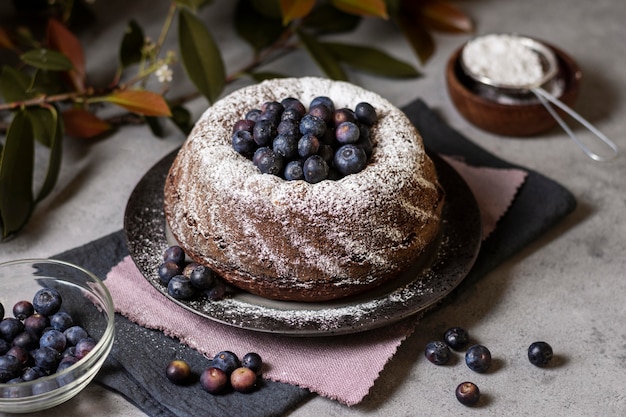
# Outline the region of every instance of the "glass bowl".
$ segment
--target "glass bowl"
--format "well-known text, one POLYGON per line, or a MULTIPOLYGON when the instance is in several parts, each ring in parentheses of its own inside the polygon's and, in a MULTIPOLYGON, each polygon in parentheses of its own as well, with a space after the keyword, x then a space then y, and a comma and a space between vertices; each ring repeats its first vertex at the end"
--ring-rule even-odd
POLYGON ((114 322, 114 307, 110 293, 101 280, 86 270, 66 262, 46 259, 23 259, 0 264, 0 301, 5 309, 4 317, 13 317, 13 307, 16 302, 24 300, 32 302, 34 294, 43 287, 55 288, 61 294, 62 300, 61 310, 70 314, 75 324, 82 326, 97 343, 89 353, 76 363, 60 372, 26 382, 12 383, 0 383, 0 412, 15 413, 26 413, 38 411, 56 406, 72 398, 87 386, 101 368, 112 347, 115 335, 114 322))

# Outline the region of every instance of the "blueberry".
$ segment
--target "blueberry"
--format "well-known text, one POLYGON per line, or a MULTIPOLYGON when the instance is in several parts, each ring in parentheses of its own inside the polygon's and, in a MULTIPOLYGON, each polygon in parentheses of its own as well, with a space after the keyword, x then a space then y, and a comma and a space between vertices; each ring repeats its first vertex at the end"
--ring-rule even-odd
POLYGON ((298 154, 303 158, 307 158, 313 155, 317 154, 320 144, 320 143, 317 137, 311 134, 305 134, 299 139, 297 148, 298 150, 298 154))
POLYGON ((317 104, 309 108, 308 114, 318 117, 324 121, 327 126, 332 126, 334 119, 334 110, 323 104, 317 104))
POLYGON ((477 403, 480 397, 480 392, 478 386, 471 382, 463 382, 456 387, 455 393, 457 400, 461 403, 465 405, 469 406, 473 405, 477 403))
POLYGON ((35 366, 31 367, 29 367, 23 370, 22 375, 22 379, 25 381, 30 381, 46 376, 47 374, 45 370, 39 367, 35 366))
POLYGON ((299 122, 297 121, 286 119, 288 120, 283 120, 278 124, 277 129, 277 135, 284 134, 292 136, 296 136, 300 134, 299 126, 299 122))
POLYGON ((333 160, 335 152, 331 145, 324 144, 320 144, 317 154, 320 155, 329 166, 333 163, 333 160))
POLYGON ((211 300, 216 301, 220 300, 224 298, 226 294, 226 285, 222 279, 216 279, 213 285, 210 289, 204 291, 205 296, 211 300))
POLYGON ((166 376, 169 380, 175 384, 184 384, 188 382, 191 377, 191 369, 189 365, 186 361, 182 360, 173 360, 167 365, 166 370, 166 376))
MULTIPOLYGON (((14 345, 7 351, 6 355, 9 355, 15 357, 22 364, 26 364, 30 361, 31 357, 30 356, 30 351, 23 347, 15 345, 14 345)), ((37 346, 34 347, 37 348, 37 346)))
POLYGON ((66 369, 78 362, 79 362, 79 359, 74 356, 64 356, 60 361, 55 372, 61 372, 66 369))
POLYGON ((17 346, 21 347, 26 350, 31 350, 37 348, 39 345, 39 338, 33 333, 28 331, 24 331, 15 337, 12 342, 13 346, 17 346))
POLYGON ((261 120, 263 119, 257 121, 254 127, 253 132, 253 138, 255 142, 258 146, 267 146, 271 144, 273 139, 277 134, 277 124, 270 120, 261 120))
POLYGON ((313 155, 305 160, 303 167, 304 175, 306 181, 310 183, 317 183, 327 178, 329 170, 328 164, 324 160, 321 156, 317 155, 313 155))
POLYGON ((254 164, 262 173, 267 174, 278 175, 282 172, 283 168, 283 157, 268 147, 263 146, 257 149, 254 154, 253 159, 254 164))
POLYGON ((245 393, 253 391, 257 386, 257 375, 252 369, 244 367, 239 367, 232 372, 230 376, 230 384, 234 390, 240 392, 245 393))
POLYGON ((242 131, 246 131, 250 133, 251 134, 253 130, 255 123, 254 121, 245 119, 241 119, 236 122, 233 126, 232 132, 233 136, 236 132, 242 131))
POLYGON ((24 319, 24 327, 26 331, 31 332, 37 335, 41 335, 44 330, 45 329, 50 326, 49 317, 36 313, 24 319))
POLYGON ((294 108, 286 108, 284 112, 282 113, 281 118, 281 122, 286 121, 297 123, 299 126, 299 122, 305 113, 305 110, 301 113, 298 109, 294 108))
POLYGON ((368 159, 370 158, 373 152, 373 144, 369 136, 370 135, 364 134, 361 131, 358 141, 354 144, 358 147, 364 150, 365 154, 368 159))
POLYGON ((288 111, 292 111, 298 113, 302 117, 306 113, 306 109, 303 103, 299 99, 292 97, 288 97, 280 101, 284 108, 283 114, 288 111))
POLYGON ((61 358, 61 354, 55 349, 51 347, 45 346, 39 348, 32 351, 32 355, 35 365, 47 371, 52 371, 56 369, 61 358))
POLYGON ((469 336, 468 332, 464 329, 459 327, 454 327, 447 329, 444 333, 443 338, 446 344, 451 348, 458 351, 466 347, 469 342, 469 336))
POLYGON ((64 331, 64 334, 66 338, 67 345, 72 346, 77 345, 80 340, 85 339, 89 337, 88 332, 82 327, 77 325, 71 327, 64 331))
POLYGON ((157 272, 159 277, 160 282, 165 285, 167 285, 171 279, 173 277, 181 274, 183 269, 180 264, 178 264, 172 261, 164 262, 159 265, 157 272))
POLYGON ((284 178, 289 181, 296 180, 304 180, 303 163, 301 160, 295 160, 289 162, 286 166, 284 172, 284 178))
POLYGON ((174 264, 182 265, 185 259, 185 255, 184 250, 179 245, 174 245, 169 247, 164 251, 163 256, 163 263, 170 261, 176 263, 174 264))
POLYGON ((169 295, 176 299, 184 300, 192 298, 196 294, 196 290, 194 288, 191 284, 190 278, 183 275, 175 275, 169 282, 167 287, 167 291, 169 295))
POLYGON ((273 139, 272 147, 272 151, 280 155, 285 159, 290 160, 298 156, 298 137, 293 135, 285 134, 280 134, 273 139))
POLYGON ((198 266, 194 268, 189 277, 191 285, 195 288, 199 290, 206 290, 212 287, 214 283, 215 279, 215 275, 214 271, 207 267, 202 265, 198 265, 198 266))
POLYGON ((75 356, 76 351, 76 347, 74 346, 68 346, 62 353, 61 355, 62 357, 63 358, 67 356, 75 356))
POLYGON ((356 124, 357 118, 353 110, 346 108, 342 108, 336 110, 334 114, 334 125, 339 126, 343 122, 347 122, 345 121, 351 122, 356 124))
POLYGON ((233 149, 238 153, 247 157, 250 155, 252 155, 257 146, 256 142, 254 141, 252 133, 245 131, 238 131, 232 135, 231 142, 233 149))
POLYGON ((62 332, 74 325, 71 315, 66 312, 58 312, 50 317, 50 324, 53 328, 62 332))
POLYGON ((200 376, 200 384, 203 389, 208 392, 212 394, 217 394, 223 392, 228 385, 229 379, 228 375, 222 370, 214 367, 210 367, 205 369, 200 376))
POLYGON ((249 368, 258 374, 261 372, 262 366, 262 360, 261 356, 257 353, 253 352, 249 352, 243 356, 241 362, 242 366, 249 368))
POLYGON ((191 273, 196 267, 200 265, 199 263, 195 262, 191 262, 187 264, 186 264, 182 271, 182 275, 184 275, 188 277, 190 277, 191 273))
POLYGON ((361 148, 352 144, 348 144, 340 147, 336 152, 334 158, 334 166, 342 175, 347 175, 359 172, 364 169, 367 163, 367 157, 364 150, 361 148))
POLYGON ((18 359, 13 356, 9 355, 0 356, 0 383, 4 383, 20 375, 22 370, 22 366, 18 359))
POLYGON ((12 310, 14 317, 18 319, 23 321, 30 315, 34 314, 34 308, 31 302, 24 300, 15 303, 12 310))
POLYGON ((335 108, 333 100, 326 96, 317 96, 310 102, 309 107, 310 108, 315 107, 320 104, 325 106, 334 113, 335 109, 335 108))
POLYGON ((82 339, 77 343, 74 356, 79 359, 83 358, 90 352, 94 349, 96 345, 96 341, 89 337, 82 339))
POLYGON ((487 371, 491 365, 492 361, 491 353, 485 346, 481 345, 474 345, 467 349, 466 353, 465 358, 466 363, 469 368, 476 372, 482 373, 487 371))
POLYGON ((62 299, 60 293, 56 290, 52 288, 42 288, 35 294, 32 303, 36 312, 42 315, 50 316, 57 312, 60 308, 62 303, 62 299))
POLYGON ((355 108, 355 112, 356 116, 360 122, 369 126, 373 125, 377 121, 377 116, 375 108, 370 104, 366 102, 362 102, 357 104, 355 108))
POLYGON ((67 342, 65 335, 59 330, 52 329, 44 332, 41 337, 39 342, 41 347, 49 347, 53 348, 59 352, 63 352, 66 346, 67 342))
POLYGON ((342 144, 353 144, 357 142, 360 136, 360 132, 359 127, 355 124, 351 122, 343 122, 336 127, 335 132, 335 136, 337 141, 342 144))
POLYGON ((2 303, 0 303, 0 320, 4 318, 5 311, 4 307, 2 303))
POLYGON ((16 318, 12 317, 8 317, 0 321, 0 336, 7 341, 11 342, 16 336, 24 331, 24 326, 22 322, 16 318))
POLYGON ((300 131, 303 135, 310 134, 319 137, 323 136, 325 133, 327 128, 326 124, 322 118, 310 114, 306 114, 301 120, 299 125, 300 131))
POLYGON ((449 347, 444 343, 440 341, 432 341, 427 343, 425 349, 425 356, 428 360, 434 364, 439 365, 444 365, 449 361, 451 354, 449 347))
POLYGON ((246 113, 245 118, 246 120, 250 120, 254 122, 256 122, 261 113, 261 110, 259 109, 252 109, 246 113))
POLYGON ((265 114, 267 118, 275 118, 280 119, 280 116, 284 110, 284 106, 280 102, 274 101, 266 101, 261 107, 262 112, 261 116, 262 118, 265 114))
POLYGON ((553 351, 551 346, 547 343, 542 341, 538 341, 531 344, 528 349, 528 359, 533 365, 541 367, 547 365, 551 360, 553 356, 553 351))
POLYGON ((237 368, 241 367, 241 363, 239 359, 236 354, 230 351, 221 351, 215 355, 211 363, 211 366, 222 370, 228 375, 229 375, 237 368))
POLYGON ((4 355, 11 347, 11 342, 9 342, 0 337, 0 355, 4 355))

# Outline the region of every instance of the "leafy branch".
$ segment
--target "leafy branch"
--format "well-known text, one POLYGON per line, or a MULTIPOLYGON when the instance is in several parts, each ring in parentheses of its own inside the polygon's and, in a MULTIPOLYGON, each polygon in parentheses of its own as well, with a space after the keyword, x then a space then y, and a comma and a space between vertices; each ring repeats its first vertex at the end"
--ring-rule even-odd
POLYGON ((171 0, 155 43, 150 40, 136 21, 129 22, 117 52, 118 66, 110 82, 103 86, 88 85, 84 53, 79 37, 70 30, 73 13, 86 6, 79 0, 48 2, 46 28, 40 39, 35 36, 37 25, 21 27, 13 31, 0 26, 0 48, 14 54, 16 65, 3 65, 0 71, 0 130, 0 160, 0 239, 5 240, 15 235, 26 225, 36 207, 54 189, 61 166, 63 138, 87 140, 106 136, 125 123, 145 123, 157 137, 162 133, 161 123, 167 119, 187 134, 193 126, 190 113, 183 105, 193 98, 203 95, 211 105, 221 96, 226 85, 240 78, 248 78, 254 82, 287 75, 263 70, 266 66, 299 49, 303 49, 329 78, 348 81, 351 69, 379 76, 395 79, 420 77, 419 71, 411 64, 374 47, 325 40, 326 36, 354 31, 365 17, 388 20, 412 47, 420 63, 425 64, 435 50, 430 31, 469 32, 473 30, 472 21, 460 11, 444 0, 273 0, 269 1, 237 0, 233 24, 237 35, 253 49, 249 62, 228 74, 219 46, 197 12, 211 5, 212 0, 171 0), (172 77, 171 65, 179 59, 195 91, 185 96, 170 97, 168 87, 172 77), (43 182, 35 189, 35 141, 48 150, 48 162, 43 182), (177 21, 177 51, 163 51, 165 40, 177 21), (99 116, 101 109, 108 106, 118 107, 122 113, 106 118, 99 116), (160 91, 151 91, 147 86, 153 77, 159 81, 160 91))

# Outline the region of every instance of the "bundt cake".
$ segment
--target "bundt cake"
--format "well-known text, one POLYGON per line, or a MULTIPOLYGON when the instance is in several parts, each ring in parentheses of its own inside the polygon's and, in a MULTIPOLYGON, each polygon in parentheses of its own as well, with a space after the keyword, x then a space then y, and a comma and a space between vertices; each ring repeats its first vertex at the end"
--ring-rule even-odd
POLYGON ((254 294, 271 299, 302 301, 325 301, 356 294, 388 281, 415 262, 438 234, 445 194, 438 183, 434 165, 425 152, 421 137, 404 113, 380 96, 349 83, 313 77, 268 80, 233 92, 217 102, 203 114, 179 152, 168 174, 164 189, 164 209, 168 225, 176 241, 194 261, 210 267, 232 285, 254 294), (262 172, 245 152, 237 152, 233 146, 233 127, 253 109, 259 109, 266 103, 296 98, 306 106, 317 97, 330 98, 337 108, 354 108, 359 103, 369 103, 376 111, 376 120, 368 130, 371 141, 368 163, 358 172, 319 181, 287 180, 280 176, 262 172))

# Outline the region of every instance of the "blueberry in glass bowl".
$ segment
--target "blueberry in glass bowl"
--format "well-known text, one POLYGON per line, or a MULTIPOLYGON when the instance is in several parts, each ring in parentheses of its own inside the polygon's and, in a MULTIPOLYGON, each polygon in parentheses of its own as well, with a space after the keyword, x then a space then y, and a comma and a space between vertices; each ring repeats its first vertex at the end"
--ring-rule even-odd
POLYGON ((111 350, 115 336, 113 300, 103 282, 90 272, 67 262, 45 259, 23 259, 0 264, 0 303, 4 312, 0 322, 6 322, 0 335, 0 361, 0 412, 13 413, 27 413, 44 410, 58 405, 74 397, 91 382, 102 366, 111 350), (25 303, 33 304, 33 312, 25 317, 23 313, 25 303), (13 314, 14 305, 19 305, 20 317, 16 318, 13 314), (34 335, 37 343, 31 343, 34 335), (42 336, 45 342, 41 346, 42 336))

